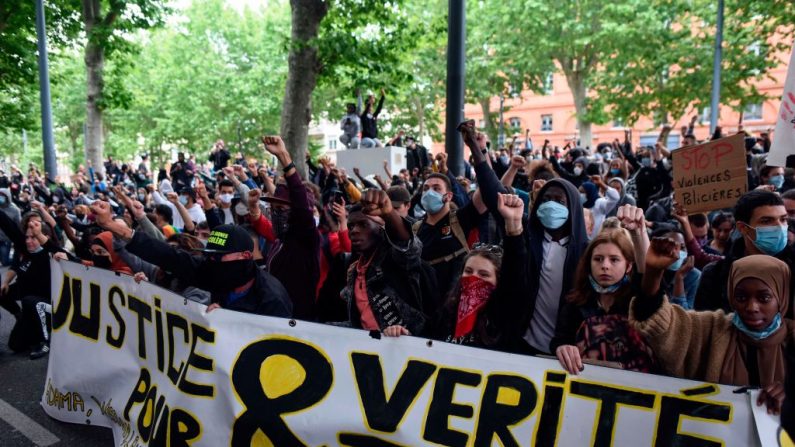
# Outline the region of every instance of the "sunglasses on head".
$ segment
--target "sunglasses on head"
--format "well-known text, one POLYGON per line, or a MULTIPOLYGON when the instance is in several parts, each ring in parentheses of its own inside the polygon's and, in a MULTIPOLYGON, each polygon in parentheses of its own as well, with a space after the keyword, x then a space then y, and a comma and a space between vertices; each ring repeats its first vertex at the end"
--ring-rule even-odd
POLYGON ((473 250, 482 251, 502 256, 503 254, 503 250, 501 246, 492 244, 480 243, 475 243, 472 248, 473 250))

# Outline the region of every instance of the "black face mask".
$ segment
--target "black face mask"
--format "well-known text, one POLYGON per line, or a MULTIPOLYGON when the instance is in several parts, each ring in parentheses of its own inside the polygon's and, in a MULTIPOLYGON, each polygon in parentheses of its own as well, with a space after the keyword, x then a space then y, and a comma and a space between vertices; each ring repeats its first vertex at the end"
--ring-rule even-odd
POLYGON ((85 217, 85 215, 83 214, 75 214, 75 217, 79 220, 83 220, 85 217))
POLYGON ((105 256, 92 254, 92 261, 94 266, 100 268, 106 269, 110 269, 111 265, 111 259, 109 256, 105 256))
POLYGON ((212 293, 226 293, 244 285, 248 282, 253 279, 256 272, 256 267, 253 260, 244 260, 224 262, 216 261, 207 259, 203 262, 199 268, 199 277, 203 279, 204 284, 201 288, 212 293))
POLYGON ((289 227, 289 210, 285 210, 271 209, 271 219, 273 227, 275 234, 278 239, 283 240, 285 237, 289 227))

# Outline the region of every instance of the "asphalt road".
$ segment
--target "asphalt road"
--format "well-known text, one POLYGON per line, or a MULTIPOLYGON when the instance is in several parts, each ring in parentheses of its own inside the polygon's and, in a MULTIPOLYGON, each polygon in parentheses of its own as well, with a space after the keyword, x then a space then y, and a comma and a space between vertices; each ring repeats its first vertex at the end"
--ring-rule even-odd
POLYGON ((111 430, 107 428, 70 424, 57 421, 47 416, 39 404, 45 386, 47 367, 47 358, 36 360, 29 360, 28 355, 14 354, 7 347, 8 337, 13 325, 14 318, 4 310, 0 310, 0 446, 8 447, 57 446, 102 447, 114 445, 111 430))

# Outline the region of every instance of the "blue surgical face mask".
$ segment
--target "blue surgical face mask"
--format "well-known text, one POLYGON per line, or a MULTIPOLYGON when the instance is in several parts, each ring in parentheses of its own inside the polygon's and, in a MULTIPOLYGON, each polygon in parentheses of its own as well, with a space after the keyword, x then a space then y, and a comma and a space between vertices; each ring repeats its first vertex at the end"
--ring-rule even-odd
POLYGON ((180 196, 178 200, 183 206, 187 206, 188 204, 188 198, 185 196, 180 196))
POLYGON ((569 218, 569 211, 567 207, 555 201, 547 201, 540 205, 537 210, 537 215, 542 225, 549 230, 556 230, 563 226, 569 218))
POLYGON ((754 331, 750 329, 745 325, 737 312, 735 312, 731 323, 739 330, 755 340, 762 340, 768 337, 777 331, 780 327, 782 323, 781 313, 777 313, 770 325, 761 331, 754 331))
POLYGON ((756 238, 753 243, 760 250, 767 255, 774 256, 783 250, 787 244, 787 225, 775 225, 773 226, 758 227, 756 228, 748 226, 756 231, 756 238))
POLYGON ((616 283, 608 286, 602 286, 594 279, 592 275, 589 275, 589 281, 594 291, 598 293, 603 294, 614 293, 624 285, 629 283, 629 277, 626 273, 623 278, 616 283))
POLYGON ((587 194, 583 193, 579 193, 581 201, 583 204, 587 202, 588 200, 587 194))
POLYGON ((682 266, 686 260, 688 255, 688 251, 680 250, 678 260, 671 265, 667 268, 670 271, 678 271, 682 266))
POLYGON ((614 176, 619 176, 621 173, 620 169, 616 168, 611 168, 610 171, 609 170, 611 176, 616 177, 614 176))
POLYGON ((777 190, 782 188, 783 185, 785 180, 783 175, 776 175, 774 176, 773 176, 768 179, 768 183, 769 185, 773 185, 777 190))
POLYGON ((651 158, 647 157, 643 157, 640 161, 642 166, 647 168, 650 167, 651 167, 651 158))
POLYGON ((421 204, 426 211, 431 214, 435 214, 441 211, 444 206, 444 196, 440 193, 430 189, 428 191, 424 192, 421 198, 421 204))

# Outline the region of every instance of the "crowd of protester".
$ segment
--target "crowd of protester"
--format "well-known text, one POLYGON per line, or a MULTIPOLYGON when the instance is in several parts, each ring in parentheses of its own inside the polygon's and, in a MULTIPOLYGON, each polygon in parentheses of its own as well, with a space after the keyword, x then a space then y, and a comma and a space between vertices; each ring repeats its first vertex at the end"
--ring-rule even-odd
MULTIPOLYGON (((633 147, 630 136, 592 148, 533 146, 527 134, 525 142, 492 149, 489 139, 469 120, 459 127, 468 155, 462 176, 454 176, 444 153, 435 155, 402 132, 389 143, 405 147, 408 166, 399 172, 363 173, 356 169, 352 178, 328 158, 306 159, 308 174, 300 173, 280 137, 264 137, 261 160, 231 154, 220 139, 208 153, 180 154, 177 160, 154 172, 145 155, 139 164, 119 164, 109 157, 101 174, 89 165, 66 182, 48 180, 32 165, 26 174, 15 167, 0 177, 0 261, 11 267, 2 279, 0 303, 16 320, 9 347, 37 359, 49 353, 50 256, 131 275, 217 309, 307 320, 379 332, 389 336, 415 336, 520 354, 556 356, 564 370, 578 375, 590 362, 630 370, 762 389, 758 404, 777 414, 784 401, 788 356, 793 334, 792 306, 795 227, 795 171, 764 164, 771 135, 746 135, 748 190, 732 209, 689 215, 673 195, 668 126, 654 147, 633 147)), ((362 120, 354 104, 342 124, 348 143, 379 145, 374 121, 383 103, 383 92, 377 107, 371 95, 362 120)), ((691 124, 682 129, 682 146, 698 143, 691 124)))

